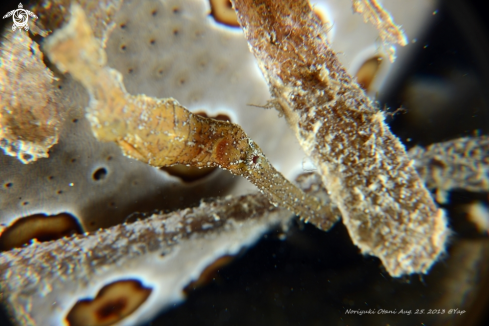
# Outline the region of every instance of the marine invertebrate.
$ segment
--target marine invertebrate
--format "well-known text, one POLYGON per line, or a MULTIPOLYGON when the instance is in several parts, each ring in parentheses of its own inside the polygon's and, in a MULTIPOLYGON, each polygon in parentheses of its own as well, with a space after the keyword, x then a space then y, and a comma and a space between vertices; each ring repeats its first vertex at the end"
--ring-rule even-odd
POLYGON ((311 221, 327 231, 336 221, 335 217, 327 216, 327 210, 313 197, 309 197, 275 170, 257 145, 245 133, 240 127, 231 123, 215 120, 192 114, 172 98, 160 100, 141 95, 133 96, 127 94, 121 82, 121 78, 117 71, 106 67, 105 53, 93 36, 82 9, 73 5, 71 22, 51 36, 46 43, 45 48, 51 59, 61 70, 68 71, 86 87, 92 99, 86 113, 91 122, 93 131, 99 140, 116 142, 126 155, 152 165, 161 167, 176 164, 190 164, 197 167, 219 167, 246 178, 256 185, 273 203, 282 205, 294 211, 307 221, 311 221))
POLYGON ((168 214, 157 214, 148 219, 101 230, 93 234, 78 235, 70 239, 41 243, 21 249, 14 249, 0 255, 0 272, 4 294, 8 294, 9 306, 18 323, 24 325, 38 324, 47 325, 61 325, 67 321, 69 325, 84 325, 83 320, 96 320, 96 312, 106 300, 117 302, 121 298, 126 298, 127 293, 111 294, 111 299, 105 299, 101 289, 117 281, 128 280, 143 281, 142 288, 152 289, 150 295, 145 297, 137 314, 129 315, 121 321, 120 325, 132 325, 143 322, 156 314, 160 309, 183 299, 183 289, 205 271, 207 267, 222 256, 238 254, 243 246, 251 245, 270 225, 286 224, 292 215, 289 211, 272 206, 263 195, 249 195, 242 197, 233 197, 201 203, 199 207, 186 209, 168 214), (92 309, 86 305, 86 300, 93 298, 100 302, 92 309), (14 275, 26 275, 19 279, 14 275), (34 294, 30 293, 32 288, 36 289, 34 294))
MULTIPOLYGON (((402 29, 394 23, 392 18, 388 12, 375 0, 353 0, 353 10, 363 14, 365 20, 375 24, 379 31, 379 35, 386 44, 398 44, 404 47, 407 43, 407 38, 402 29)), ((391 61, 393 61, 395 57, 395 50, 391 46, 389 56, 391 61)))
MULTIPOLYGON (((174 253, 173 259, 179 263, 168 267, 169 274, 177 272, 184 274, 183 278, 187 281, 177 282, 174 287, 168 288, 160 287, 162 295, 167 295, 169 294, 162 294, 166 291, 176 294, 169 300, 163 300, 165 305, 167 306, 179 299, 182 295, 180 291, 188 282, 198 277, 199 271, 203 269, 205 271, 204 265, 209 267, 208 262, 212 265, 214 260, 219 258, 223 251, 222 248, 229 249, 225 246, 228 246, 231 240, 236 242, 231 243, 233 248, 239 248, 251 242, 249 239, 255 239, 266 229, 273 223, 268 223, 268 220, 256 219, 256 215, 249 216, 249 218, 254 219, 256 226, 250 233, 244 232, 249 238, 244 237, 238 239, 237 235, 241 234, 244 230, 240 227, 248 225, 246 224, 242 224, 236 225, 233 216, 236 212, 243 213, 242 209, 238 206, 235 211, 229 212, 229 214, 224 213, 212 217, 212 218, 224 221, 230 221, 230 223, 226 223, 225 229, 217 229, 219 233, 219 240, 214 243, 215 247, 211 248, 207 247, 203 248, 207 254, 204 258, 200 257, 195 258, 194 254, 198 254, 202 255, 202 251, 197 251, 197 253, 191 253, 192 249, 195 251, 195 247, 185 248, 185 244, 189 244, 183 239, 178 239, 172 244, 173 251, 169 254, 174 253), (185 268, 180 267, 185 264, 185 268), (259 223, 264 222, 264 225, 259 223)), ((128 275, 123 275, 122 279, 116 278, 121 275, 118 274, 122 265, 126 266, 131 265, 130 261, 133 259, 135 265, 140 264, 143 269, 150 271, 156 267, 148 262, 151 261, 157 261, 159 264, 165 258, 156 257, 156 252, 152 255, 146 256, 148 261, 142 264, 140 262, 146 259, 139 259, 139 255, 134 255, 128 254, 127 260, 118 258, 128 253, 125 252, 126 248, 124 241, 120 242, 115 242, 109 241, 111 246, 118 248, 111 248, 116 252, 120 250, 118 256, 113 257, 114 261, 106 260, 102 263, 99 259, 100 265, 95 265, 95 275, 101 276, 101 274, 104 270, 105 266, 107 266, 107 273, 99 279, 93 274, 87 273, 86 269, 69 268, 74 265, 67 264, 58 269, 54 269, 55 277, 61 275, 68 275, 69 282, 75 283, 71 277, 83 276, 79 278, 82 279, 86 276, 88 279, 93 276, 92 283, 85 283, 81 282, 78 284, 80 291, 75 295, 71 292, 72 296, 70 298, 73 305, 65 307, 63 307, 63 312, 56 316, 57 320, 66 320, 67 312, 76 305, 77 301, 86 302, 85 300, 95 298, 101 289, 102 289, 106 286, 125 279, 140 280, 143 287, 153 288, 151 284, 146 281, 152 279, 149 277, 140 270, 135 270, 134 274, 128 275)), ((99 143, 94 141, 89 148, 87 145, 86 152, 91 153, 92 148, 96 148, 95 154, 100 156, 100 160, 97 159, 94 163, 90 161, 90 168, 86 170, 82 170, 88 177, 88 179, 92 181, 94 185, 105 186, 108 192, 118 193, 108 186, 114 183, 114 179, 118 179, 120 177, 125 177, 125 174, 128 170, 127 166, 133 165, 137 165, 137 162, 128 160, 124 161, 126 165, 122 164, 115 166, 111 164, 115 160, 121 162, 123 161, 122 157, 115 156, 110 160, 106 159, 118 151, 115 146, 111 146, 103 147, 115 151, 108 153, 98 150, 99 143), (121 167, 124 173, 115 174, 118 172, 116 167, 121 167), (104 175, 103 171, 106 171, 105 178, 98 178, 100 180, 96 180, 97 176, 102 176, 104 175), (106 157, 105 154, 109 154, 106 157)), ((15 281, 9 289, 5 300, 9 300, 12 309, 18 309, 17 314, 24 316, 29 316, 23 312, 28 310, 21 311, 25 307, 24 302, 25 296, 15 296, 20 292, 27 293, 22 285, 26 285, 29 288, 34 290, 37 294, 30 293, 32 300, 33 306, 38 305, 41 299, 41 301, 46 298, 37 293, 46 293, 50 290, 44 285, 52 283, 59 287, 59 292, 55 293, 63 296, 62 291, 68 291, 68 297, 70 294, 69 289, 66 288, 63 282, 49 282, 49 278, 47 278, 46 283, 37 281, 35 277, 28 281, 33 281, 20 284, 15 281)), ((5 265, 12 263, 12 266, 16 266, 20 260, 20 264, 28 262, 22 261, 22 257, 25 253, 24 249, 31 253, 31 258, 34 258, 34 256, 41 253, 48 248, 53 249, 52 245, 61 246, 58 251, 62 253, 65 250, 69 251, 70 244, 66 244, 74 238, 68 240, 64 239, 54 243, 40 244, 36 244, 36 247, 32 246, 16 251, 17 259, 11 260, 11 252, 1 256, 6 257, 5 261, 5 265)), ((95 234, 82 236, 75 238, 80 240, 79 242, 75 241, 73 245, 79 245, 73 251, 86 247, 88 250, 80 254, 75 257, 80 257, 81 261, 87 261, 94 262, 94 260, 90 260, 97 252, 96 247, 93 247, 93 240, 103 238, 104 234, 106 235, 117 234, 117 227, 101 231, 100 231, 95 234), (81 240, 90 240, 86 242, 81 240)), ((147 35, 145 34, 141 34, 141 43, 128 43, 125 52, 120 49, 120 43, 115 39, 111 45, 114 45, 113 50, 122 53, 129 53, 129 56, 134 54, 130 52, 135 48, 144 49, 142 45, 144 41, 146 47, 154 46, 155 48, 165 42, 160 38, 154 38, 155 44, 150 44, 151 37, 142 37, 147 35)), ((162 307, 157 302, 151 301, 151 295, 148 300, 138 309, 131 315, 126 318, 122 323, 131 323, 137 320, 142 321, 146 316, 149 308, 153 313, 158 310, 158 307, 162 307)), ((132 87, 135 87, 136 82, 141 82, 141 80, 148 79, 154 84, 157 84, 149 77, 149 73, 142 73, 141 71, 144 65, 139 65, 136 64, 127 66, 135 69, 132 71, 117 69, 124 73, 124 82, 127 79, 130 84, 132 79, 126 76, 135 76, 138 81, 133 83, 132 87)), ((141 168, 139 171, 142 175, 136 180, 140 182, 148 182, 148 186, 149 190, 153 190, 154 183, 151 182, 150 178, 161 179, 161 173, 151 172, 151 168, 145 170, 141 168), (151 177, 146 178, 148 175, 151 177)), ((124 189, 130 189, 128 190, 131 194, 121 198, 117 197, 115 201, 118 205, 120 201, 128 201, 127 197, 132 200, 131 195, 135 195, 140 189, 147 190, 146 187, 135 189, 135 186, 129 183, 122 183, 118 186, 124 189)), ((123 29, 119 24, 124 24, 124 21, 118 21, 115 25, 115 31, 123 35, 127 39, 129 34, 122 34, 124 33, 134 28, 135 20, 131 20, 129 19, 123 29)), ((143 224, 139 222, 134 225, 133 231, 135 232, 130 237, 141 235, 141 239, 146 245, 151 237, 146 237, 147 233, 143 229, 139 229, 143 224)), ((160 7, 154 8, 150 8, 150 5, 155 3, 151 3, 143 9, 149 9, 146 14, 150 17, 161 17, 164 13, 160 7), (155 15, 153 16, 153 9, 157 9, 155 15)), ((321 182, 316 184, 304 182, 306 190, 309 190, 322 192, 322 195, 328 195, 320 186, 321 182)), ((114 215, 113 217, 110 213, 105 215, 110 218, 101 219, 105 214, 100 214, 96 220, 100 220, 104 221, 110 219, 112 224, 120 220, 120 215, 117 219, 114 215)), ((191 226, 189 229, 185 228, 185 232, 198 239, 199 235, 192 235, 198 233, 199 228, 194 228, 193 222, 190 222, 191 226)), ((188 215, 184 212, 180 211, 174 214, 186 215, 184 219, 180 219, 174 218, 178 221, 183 221, 194 220, 194 217, 191 215, 193 211, 188 215)), ((208 234, 208 237, 203 238, 201 243, 206 246, 216 238, 214 234, 208 234)), ((186 34, 186 31, 191 31, 194 25, 189 24, 191 28, 185 29, 179 27, 177 35, 181 36, 184 35, 193 35, 190 33, 186 34)), ((15 181, 13 186, 7 187, 11 180, 6 179, 6 181, 2 190, 13 189, 20 185, 15 181)), ((174 15, 180 14, 183 16, 189 12, 185 8, 182 4, 174 15)), ((218 201, 214 205, 225 207, 229 204, 229 201, 218 201)), ((33 312, 37 316, 44 318, 46 317, 45 311, 48 309, 41 309, 42 312, 37 313, 37 311, 33 312)), ((185 78, 183 84, 188 86, 192 84, 192 78, 185 78)), ((16 277, 12 274, 5 274, 6 276, 2 282, 8 282, 10 277, 16 277)), ((164 279, 167 274, 162 278, 160 274, 154 278, 159 282, 164 282, 164 279)), ((160 227, 161 230, 161 223, 157 222, 151 226, 156 230, 160 227)), ((174 73, 175 80, 178 85, 180 80, 177 73, 174 73)), ((71 189, 79 191, 78 190, 68 184, 65 189, 69 191, 71 189)), ((165 31, 172 35, 174 30, 170 28, 165 29, 165 31)), ((75 126, 83 121, 81 119, 76 123, 70 123, 69 126, 75 126)), ((156 92, 158 87, 154 86, 153 88, 148 88, 149 91, 156 92)), ((60 176, 61 179, 65 181, 69 180, 69 178, 65 176, 60 176)), ((285 213, 288 215, 284 215, 284 221, 290 217, 290 213, 285 213)), ((85 192, 90 192, 90 187, 83 187, 85 192)), ((264 206, 269 206, 267 201, 262 198, 264 206)), ((203 209, 204 213, 209 211, 209 207, 204 207, 203 209)), ((136 251, 142 248, 144 245, 135 247, 136 251)), ((89 21, 91 19, 95 22, 94 16, 90 15, 89 21)), ((148 61, 148 66, 153 67, 153 63, 148 61)), ((166 200, 171 201, 178 197, 176 196, 166 200)), ((143 7, 134 2, 136 5, 131 8, 139 7, 143 7)), ((135 94, 139 93, 136 91, 129 91, 129 93, 135 94)), ((135 200, 140 200, 145 197, 142 195, 135 200)), ((163 97, 165 96, 151 94, 152 96, 159 97, 163 97)), ((122 239, 129 234, 126 233, 120 237, 122 239)), ((77 156, 76 159, 81 160, 85 158, 77 156)), ((174 239, 170 237, 163 237, 163 239, 174 239)), ((7 201, 2 198, 3 205, 7 201)), ((170 9, 173 9, 173 3, 171 3, 170 9)), ((64 90, 67 84, 62 84, 64 90)), ((165 190, 160 188, 159 187, 156 191, 165 190)), ((24 274, 26 270, 19 269, 24 274)), ((183 89, 182 93, 188 90, 181 87, 183 89)), ((117 17, 117 19, 125 18, 121 15, 121 17, 117 17)), ((35 276, 35 271, 30 275, 35 276)), ((2 285, 2 288, 7 288, 7 286, 2 285)), ((68 96, 72 99, 72 93, 68 96)), ((74 186, 78 186, 77 180, 74 186)), ((100 201, 108 201, 105 198, 100 201)), ((274 209, 271 205, 268 209, 274 209)), ((107 16, 101 15, 104 19, 107 16)), ((236 121, 243 121, 236 118, 236 121)), ((66 13, 66 18, 70 15, 66 13)), ((107 44, 109 44, 111 40, 109 39, 107 44)), ((225 252, 224 257, 228 257, 225 252)), ((327 245, 323 248, 329 248, 327 245)), ((83 130, 89 131, 88 128, 83 130)), ((165 250, 163 253, 168 254, 165 250)), ((157 72, 156 68, 153 72, 157 72)), ((69 162, 68 158, 65 162, 69 162)), ((147 191, 145 195, 149 195, 147 191)), ((163 223, 166 227, 167 223, 163 223)), ((171 10, 166 10, 171 13, 171 10)), ((137 16, 140 17, 147 17, 145 16, 137 16)), ((260 102, 252 102, 255 103, 262 103, 260 102)), ((11 161, 6 161, 10 164, 11 161)), ((263 213, 268 215, 268 212, 263 213)), ((169 9, 165 7, 162 9, 169 9)), ((104 192, 97 192, 100 194, 104 192)), ((114 67, 111 63, 110 66, 114 67)), ((166 21, 166 18, 162 19, 166 21)), ((120 61, 119 64, 123 64, 120 61)), ((233 122, 235 117, 233 116, 233 122)), ((154 245, 151 242, 150 245, 154 245)), ((45 271, 47 270, 43 269, 41 270, 45 271)), ((59 280, 59 277, 55 279, 59 280)), ((151 292, 154 294, 157 292, 151 292)), ((200 28, 198 31, 201 32, 200 28)), ((221 108, 219 109, 225 111, 221 108)), ((184 226, 186 225, 182 222, 184 226)), ((166 255, 167 257, 171 255, 166 255)), ((50 295, 55 296, 55 294, 50 295)))
POLYGON ((414 165, 420 175, 425 181, 428 188, 432 189, 436 189, 437 201, 443 203, 447 201, 447 192, 453 189, 462 189, 474 192, 489 191, 489 139, 486 135, 481 137, 465 138, 461 138, 441 143, 433 144, 424 149, 418 145, 409 150, 409 154, 415 161, 414 165))
POLYGON ((355 75, 359 86, 367 91, 369 90, 377 73, 381 67, 384 59, 380 56, 376 56, 364 62, 355 75))
POLYGON ((1 95, 0 100, 0 148, 9 155, 14 156, 25 163, 33 162, 42 157, 48 157, 48 151, 58 140, 60 124, 63 118, 63 113, 59 105, 58 95, 52 87, 54 77, 52 72, 43 65, 43 56, 38 45, 34 42, 24 33, 10 33, 4 41, 4 49, 0 54, 0 91, 1 95), (23 91, 23 96, 15 96, 19 90, 23 91))
POLYGON ((211 10, 211 14, 217 22, 221 23, 228 26, 234 27, 238 27, 240 26, 237 20, 236 13, 232 7, 230 0, 210 0, 211 10))
POLYGON ((40 214, 31 215, 18 220, 8 227, 3 230, 0 236, 0 251, 4 251, 21 247, 27 244, 31 241, 49 241, 58 239, 82 232, 81 228, 76 219, 72 215, 65 213, 52 216, 47 216, 40 214))
POLYGON ((353 240, 364 252, 378 256, 391 274, 398 276, 406 273, 426 272, 444 249, 447 233, 447 222, 442 210, 438 209, 417 174, 401 143, 390 131, 384 122, 384 116, 345 71, 328 45, 321 23, 311 10, 308 1, 283 2, 236 0, 234 4, 252 51, 257 59, 268 82, 278 110, 284 115, 305 151, 314 161, 322 176, 324 185, 342 213, 343 221, 347 227, 353 240))
POLYGON ((120 280, 106 285, 99 291, 94 299, 87 299, 78 301, 73 307, 67 315, 66 320, 70 326, 78 326, 91 325, 95 326, 110 325, 123 319, 139 308, 139 306, 145 302, 151 293, 152 289, 144 287, 139 280, 120 280))

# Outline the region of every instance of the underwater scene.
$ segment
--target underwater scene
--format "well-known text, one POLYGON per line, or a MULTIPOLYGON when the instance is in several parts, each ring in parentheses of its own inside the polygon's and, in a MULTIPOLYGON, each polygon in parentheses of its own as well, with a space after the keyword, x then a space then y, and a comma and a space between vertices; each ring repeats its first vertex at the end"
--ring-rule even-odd
POLYGON ((482 1, 442 0, 44 0, 2 3, 0 57, 0 325, 83 326, 148 325, 485 325, 489 320, 489 54, 489 23, 483 18, 482 1))

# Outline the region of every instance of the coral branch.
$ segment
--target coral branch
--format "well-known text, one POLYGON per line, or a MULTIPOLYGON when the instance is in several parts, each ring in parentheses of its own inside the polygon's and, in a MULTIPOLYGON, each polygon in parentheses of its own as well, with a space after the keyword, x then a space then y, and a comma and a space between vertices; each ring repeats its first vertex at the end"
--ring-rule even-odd
POLYGON ((437 189, 437 201, 442 203, 446 201, 446 192, 453 189, 462 189, 476 192, 485 191, 489 191, 489 137, 485 136, 474 138, 461 138, 441 143, 434 144, 425 149, 417 146, 409 151, 409 156, 415 160, 414 166, 424 181, 427 187, 431 189, 437 189))
POLYGON ((338 205, 353 242, 364 252, 379 257, 392 276, 418 272, 427 272, 444 248, 448 232, 443 211, 438 209, 416 172, 401 143, 388 129, 382 113, 376 109, 366 95, 341 66, 334 53, 327 44, 323 25, 312 12, 308 1, 234 0, 234 5, 250 46, 269 84, 271 92, 306 153, 312 157, 321 174, 333 202, 338 205))
POLYGON ((366 22, 370 22, 376 26, 383 41, 387 43, 398 44, 402 46, 407 45, 407 38, 400 26, 395 24, 390 14, 379 4, 377 0, 353 0, 353 10, 359 13, 362 13, 366 22))
POLYGON ((239 126, 225 121, 219 121, 192 114, 173 99, 155 99, 144 95, 132 96, 125 91, 120 73, 107 67, 105 55, 100 43, 93 36, 82 9, 75 5, 72 9, 72 18, 66 26, 54 33, 46 42, 45 48, 51 59, 62 71, 68 71, 87 88, 91 98, 87 113, 96 137, 103 141, 115 141, 126 155, 152 165, 160 167, 175 164, 186 164, 199 167, 217 166, 228 170, 232 173, 245 177, 257 186, 273 203, 287 208, 324 229, 329 229, 337 218, 327 216, 328 210, 316 199, 305 194, 273 168, 258 146, 251 140, 239 126))
POLYGON ((56 241, 40 243, 0 254, 0 283, 3 299, 8 302, 12 313, 19 325, 63 325, 68 313, 78 300, 86 299, 87 295, 116 280, 124 280, 135 276, 153 289, 153 301, 147 308, 138 310, 124 320, 123 325, 136 325, 155 315, 163 308, 182 299, 182 289, 199 276, 207 266, 223 255, 235 255, 242 248, 252 244, 273 225, 286 224, 292 216, 290 212, 270 205, 264 196, 256 194, 240 197, 221 199, 211 202, 203 203, 198 207, 161 215, 155 215, 145 220, 116 226, 96 232, 56 241))
MULTIPOLYGON (((409 150, 408 154, 410 158, 414 160, 414 167, 428 189, 436 189, 437 193, 437 200, 442 203, 446 202, 446 192, 455 189, 461 189, 473 192, 485 192, 489 191, 489 136, 482 136, 475 138, 460 138, 440 143, 436 143, 424 148, 417 146, 409 150)), ((316 173, 305 173, 297 176, 296 181, 303 191, 316 197, 320 197, 323 202, 330 206, 332 211, 330 215, 338 215, 337 208, 332 202, 323 186, 320 175, 316 173)))
POLYGON ((377 28, 380 37, 383 41, 389 56, 390 61, 392 62, 396 59, 395 48, 392 44, 398 44, 402 46, 407 45, 408 41, 406 36, 400 26, 395 24, 390 14, 379 4, 377 0, 353 0, 353 7, 354 11, 363 14, 364 21, 372 23, 377 28))
POLYGON ((58 136, 63 114, 57 100, 57 95, 52 84, 54 78, 52 72, 43 64, 43 56, 37 44, 32 41, 26 33, 10 33, 5 37, 0 55, 0 146, 6 154, 16 157, 24 163, 31 163, 42 157, 48 157, 48 150, 58 142, 58 136))

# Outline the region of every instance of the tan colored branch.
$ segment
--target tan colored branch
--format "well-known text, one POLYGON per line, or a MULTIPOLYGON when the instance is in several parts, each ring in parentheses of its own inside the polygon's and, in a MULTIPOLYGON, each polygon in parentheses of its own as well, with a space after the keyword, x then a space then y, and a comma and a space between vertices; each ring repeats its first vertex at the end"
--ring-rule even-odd
MULTIPOLYGON (((271 206, 263 195, 252 195, 222 199, 204 203, 198 207, 155 216, 130 224, 119 225, 90 234, 80 235, 55 241, 39 243, 0 254, 0 283, 2 295, 18 325, 64 325, 77 303, 92 299, 97 291, 111 283, 135 278, 152 291, 144 309, 138 309, 120 323, 124 325, 136 325, 159 313, 161 309, 182 300, 183 288, 196 279, 214 261, 225 255, 236 255, 242 248, 252 244, 273 225, 287 224, 292 214, 286 210, 271 206)), ((88 325, 80 320, 71 320, 79 325, 88 325)), ((128 293, 120 293, 121 301, 128 293)), ((90 320, 91 315, 84 318, 90 320)))
POLYGON ((407 37, 404 33, 401 27, 395 24, 390 14, 379 4, 377 0, 352 0, 353 10, 363 15, 364 21, 372 23, 377 29, 386 49, 385 50, 389 55, 389 59, 392 63, 396 57, 396 50, 393 44, 398 44, 404 47, 408 42, 407 37))
POLYGON ((63 115, 63 111, 59 104, 53 84, 54 75, 43 63, 43 56, 37 44, 31 40, 25 32, 19 31, 6 34, 0 54, 0 147, 6 154, 17 157, 22 163, 31 163, 42 157, 48 157, 48 150, 58 142, 59 131, 63 115))
POLYGON ((416 172, 401 143, 390 131, 384 121, 384 116, 346 72, 326 42, 325 30, 306 0, 283 1, 263 0, 234 0, 234 5, 249 44, 270 87, 271 92, 306 153, 311 156, 319 171, 333 202, 337 204, 353 241, 362 251, 379 257, 391 275, 396 276, 410 273, 427 272, 444 248, 448 232, 446 219, 442 210, 438 209, 416 172))
MULTIPOLYGON (((416 146, 410 149, 408 153, 409 157, 414 160, 414 166, 427 188, 436 190, 437 201, 444 204, 447 200, 447 192, 454 189, 459 189, 474 192, 489 192, 489 136, 482 136, 473 138, 458 138, 445 142, 432 144, 426 148, 416 146)), ((331 206, 333 214, 338 214, 335 205, 331 203, 329 196, 323 186, 320 175, 316 173, 305 173, 297 176, 296 181, 303 191, 316 197, 320 197, 323 202, 331 206)))
POLYGON ((429 146, 425 149, 418 146, 412 148, 409 152, 410 157, 415 160, 414 166, 424 181, 428 188, 437 190, 437 201, 441 203, 446 202, 446 192, 453 189, 461 189, 474 192, 489 191, 489 137, 484 136, 473 138, 461 138, 441 143, 437 143, 429 146))
POLYGON ((45 49, 51 60, 63 71, 67 71, 85 86, 91 98, 86 114, 99 141, 115 141, 126 155, 151 165, 160 167, 175 164, 185 164, 198 167, 219 167, 246 178, 256 185, 275 204, 287 208, 324 229, 329 229, 337 219, 329 215, 329 210, 316 199, 306 195, 274 169, 259 147, 251 140, 239 126, 225 121, 219 121, 192 114, 174 99, 156 99, 144 95, 132 96, 125 91, 120 73, 106 66, 105 53, 101 46, 101 42, 95 39, 80 6, 74 5, 72 9, 72 18, 66 26, 54 33, 46 42, 45 49))
POLYGON ((364 21, 371 23, 376 26, 383 41, 387 43, 398 44, 402 46, 407 45, 407 38, 400 26, 395 24, 390 14, 379 4, 377 0, 353 0, 353 10, 364 15, 364 21))

